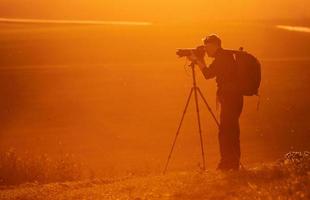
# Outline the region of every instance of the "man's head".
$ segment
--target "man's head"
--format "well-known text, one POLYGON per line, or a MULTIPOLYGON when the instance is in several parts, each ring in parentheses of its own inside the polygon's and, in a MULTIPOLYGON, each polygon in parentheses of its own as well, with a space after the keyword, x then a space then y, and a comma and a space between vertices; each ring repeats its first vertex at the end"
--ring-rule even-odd
POLYGON ((210 35, 203 39, 203 40, 205 47, 206 52, 209 57, 214 57, 218 49, 221 48, 221 40, 218 36, 214 35, 210 35))

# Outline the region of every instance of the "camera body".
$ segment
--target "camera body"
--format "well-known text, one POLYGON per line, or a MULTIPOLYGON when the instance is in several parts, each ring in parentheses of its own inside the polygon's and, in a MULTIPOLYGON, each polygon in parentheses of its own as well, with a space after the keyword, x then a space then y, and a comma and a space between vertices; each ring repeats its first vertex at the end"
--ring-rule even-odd
POLYGON ((177 50, 176 54, 180 57, 188 57, 192 55, 193 53, 197 58, 202 59, 204 58, 206 51, 205 53, 205 48, 202 44, 201 46, 199 46, 195 48, 178 49, 177 50))

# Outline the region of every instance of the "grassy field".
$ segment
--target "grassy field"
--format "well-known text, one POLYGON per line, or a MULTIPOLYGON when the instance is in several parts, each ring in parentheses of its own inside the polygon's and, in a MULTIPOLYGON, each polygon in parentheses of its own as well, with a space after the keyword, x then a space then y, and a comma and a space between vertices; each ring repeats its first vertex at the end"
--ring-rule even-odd
POLYGON ((94 179, 85 181, 69 182, 62 182, 46 184, 40 184, 36 182, 20 185, 16 187, 2 187, 0 190, 0 198, 4 200, 15 200, 19 199, 36 200, 46 200, 51 199, 55 200, 62 199, 93 199, 91 200, 102 199, 112 200, 121 199, 140 200, 161 199, 196 200, 205 199, 252 199, 310 199, 309 189, 310 171, 310 155, 308 151, 308 155, 300 160, 288 159, 284 159, 272 164, 259 166, 255 168, 239 171, 241 172, 228 172, 224 173, 211 171, 205 172, 198 172, 193 171, 169 173, 165 175, 151 175, 139 176, 131 175, 116 179, 94 179))
MULTIPOLYGON (((201 38, 208 33, 217 32, 223 39, 224 47, 237 49, 241 46, 258 57, 262 61, 263 78, 261 87, 260 108, 256 110, 258 99, 254 97, 246 98, 244 110, 241 119, 241 130, 242 162, 247 168, 260 167, 262 163, 270 163, 291 150, 298 151, 309 150, 309 115, 310 35, 306 33, 291 32, 275 28, 278 23, 292 25, 297 22, 212 22, 195 24, 157 24, 147 27, 97 26, 16 25, 2 24, 0 34, 0 105, 2 109, 0 113, 1 126, 0 143, 0 152, 6 152, 11 149, 22 157, 46 154, 53 159, 66 154, 72 154, 87 168, 91 168, 100 180, 87 182, 59 183, 44 185, 32 183, 15 187, 4 188, 1 192, 4 199, 33 199, 35 194, 39 199, 86 198, 101 198, 108 190, 114 195, 120 194, 119 199, 128 199, 132 193, 132 197, 142 199, 154 189, 161 198, 195 199, 195 193, 200 198, 221 199, 222 194, 204 193, 204 184, 220 188, 222 183, 234 195, 262 197, 269 187, 258 181, 263 176, 236 183, 237 188, 230 188, 231 175, 223 175, 215 173, 200 174, 191 172, 201 166, 199 144, 194 108, 191 104, 173 156, 168 177, 146 174, 158 174, 162 171, 191 83, 190 71, 184 66, 185 60, 175 57, 175 49, 181 47, 193 47, 201 43, 201 38), (171 188, 166 188, 162 183, 171 181, 171 188), (116 177, 131 177, 129 179, 119 181, 116 177), (110 182, 106 185, 105 180, 115 180, 110 182), (193 191, 192 195, 185 191, 193 191)), ((216 126, 201 103, 203 126, 203 133, 206 149, 207 168, 212 171, 215 167, 219 158, 216 126)), ((214 111, 216 86, 214 81, 205 81, 199 72, 198 83, 214 111)), ((309 176, 301 176, 296 180, 288 174, 281 181, 285 185, 295 181, 302 183, 309 180, 309 176)), ((270 180, 270 188, 278 187, 279 179, 270 180)), ((246 171, 235 176, 248 176, 246 171)), ((279 186, 279 192, 288 190, 279 186)))

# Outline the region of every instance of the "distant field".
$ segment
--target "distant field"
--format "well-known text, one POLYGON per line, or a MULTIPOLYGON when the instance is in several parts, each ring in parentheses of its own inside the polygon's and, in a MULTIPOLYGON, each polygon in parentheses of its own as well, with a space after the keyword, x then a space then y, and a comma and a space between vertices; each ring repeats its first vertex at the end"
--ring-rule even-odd
MULTIPOLYGON (((241 118, 242 135, 241 135, 243 163, 249 166, 259 162, 268 162, 291 150, 309 150, 310 144, 308 139, 310 130, 309 126, 310 114, 309 108, 310 50, 310 34, 292 32, 276 29, 274 22, 267 25, 258 22, 241 25, 236 22, 227 22, 220 26, 213 22, 199 25, 156 24, 148 27, 95 26, 41 26, 1 25, 0 38, 0 104, 2 108, 0 114, 1 123, 0 150, 4 151, 12 147, 22 154, 25 150, 36 153, 47 153, 53 155, 68 152, 78 155, 82 161, 105 174, 119 174, 131 172, 157 172, 161 170, 176 130, 180 115, 191 85, 190 73, 183 68, 185 61, 175 56, 175 49, 181 47, 192 47, 198 45, 205 34, 215 32, 223 37, 224 46, 228 48, 237 48, 243 46, 262 60, 263 76, 259 111, 256 111, 257 97, 246 98, 244 112, 241 118)), ((200 155, 194 109, 191 107, 179 139, 170 169, 195 169, 199 165, 200 155)), ((208 168, 214 168, 218 159, 217 131, 214 124, 201 103, 203 114, 203 132, 205 140, 208 168)), ((213 81, 206 81, 199 75, 199 83, 211 106, 215 109, 215 85, 213 81)))

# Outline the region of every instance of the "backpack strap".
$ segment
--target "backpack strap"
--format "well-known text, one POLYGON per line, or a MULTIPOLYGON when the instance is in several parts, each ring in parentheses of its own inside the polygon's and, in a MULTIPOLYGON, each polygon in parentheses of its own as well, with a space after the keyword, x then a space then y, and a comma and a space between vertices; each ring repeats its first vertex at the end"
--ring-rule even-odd
POLYGON ((256 108, 258 112, 260 108, 261 98, 260 94, 258 94, 257 97, 258 98, 257 103, 257 107, 256 108))
POLYGON ((246 53, 246 50, 245 52, 243 47, 241 47, 237 50, 227 49, 225 50, 233 54, 246 53))

